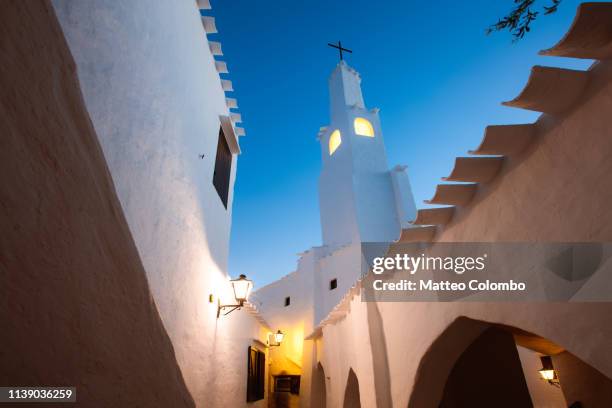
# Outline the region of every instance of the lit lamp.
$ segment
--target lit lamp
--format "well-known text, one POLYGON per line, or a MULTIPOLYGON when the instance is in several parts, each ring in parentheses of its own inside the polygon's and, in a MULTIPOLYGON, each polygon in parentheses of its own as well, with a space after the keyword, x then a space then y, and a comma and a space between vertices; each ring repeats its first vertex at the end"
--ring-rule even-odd
POLYGON ((247 300, 253 286, 251 280, 247 279, 245 275, 241 274, 238 279, 230 280, 233 290, 234 294, 237 304, 222 305, 219 299, 218 304, 217 319, 220 315, 221 310, 226 308, 230 308, 230 310, 223 314, 226 315, 233 311, 241 308, 247 300))
POLYGON ((551 356, 541 356, 542 369, 539 372, 540 376, 550 384, 552 385, 559 386, 559 381, 553 366, 553 364, 551 356))
POLYGON ((276 343, 274 344, 270 344, 269 347, 275 347, 280 346, 284 338, 284 333, 280 330, 277 331, 277 332, 273 334, 274 339, 276 343))

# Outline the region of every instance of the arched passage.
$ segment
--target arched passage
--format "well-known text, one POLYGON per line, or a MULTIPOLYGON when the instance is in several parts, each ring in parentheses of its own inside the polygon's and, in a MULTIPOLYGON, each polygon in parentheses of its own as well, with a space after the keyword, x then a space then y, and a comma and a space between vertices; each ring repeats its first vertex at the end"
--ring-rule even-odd
MULTIPOLYGON (((434 341, 421 360, 410 397, 408 406, 422 408, 433 407, 504 407, 533 406, 516 345, 521 345, 525 350, 553 356, 554 366, 559 376, 561 389, 568 405, 578 401, 585 406, 612 406, 612 385, 612 381, 595 369, 554 343, 535 334, 510 326, 459 317, 445 329, 443 333, 434 341)), ((548 391, 558 389, 544 383, 548 391)))
POLYGON ((519 355, 512 334, 502 329, 494 327, 489 327, 480 334, 461 354, 455 362, 446 380, 439 406, 443 408, 452 407, 506 407, 511 408, 532 406, 532 402, 527 384, 523 372, 519 355))
POLYGON ((349 371, 345 392, 343 408, 361 408, 360 400, 360 396, 359 385, 358 379, 351 367, 349 371))
POLYGON ((326 378, 324 369, 322 365, 318 362, 316 369, 313 374, 313 380, 311 406, 314 408, 326 408, 326 378))

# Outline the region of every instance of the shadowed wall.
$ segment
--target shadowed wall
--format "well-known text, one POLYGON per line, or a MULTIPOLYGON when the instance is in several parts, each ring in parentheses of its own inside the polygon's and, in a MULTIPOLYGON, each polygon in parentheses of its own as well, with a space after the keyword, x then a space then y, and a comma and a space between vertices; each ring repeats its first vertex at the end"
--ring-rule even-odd
POLYGON ((442 400, 440 404, 440 408, 481 407, 528 407, 532 406, 531 400, 517 351, 512 334, 496 328, 489 328, 478 337, 461 355, 451 371, 446 383, 442 400))
POLYGON ((361 408, 360 397, 359 382, 353 370, 349 370, 346 388, 344 396, 343 408, 361 408))
POLYGON ((554 356, 553 357, 554 368, 557 370, 563 393, 568 404, 579 401, 584 408, 592 408, 608 406, 612 400, 612 381, 597 370, 582 361, 567 351, 554 356))
MULTIPOLYGON (((234 301, 233 292, 228 280, 227 262, 232 214, 233 186, 239 156, 234 152, 228 188, 229 195, 226 209, 213 183, 221 120, 230 113, 208 39, 196 1, 140 0, 51 0, 76 65, 81 91, 114 184, 117 195, 144 268, 150 289, 164 326, 172 342, 177 360, 188 389, 197 405, 209 407, 230 407, 246 404, 247 384, 247 366, 245 352, 254 339, 265 343, 267 330, 246 308, 217 319, 217 302, 230 303, 234 301)), ((224 131, 228 144, 235 142, 231 124, 224 131)), ((261 400, 253 404, 264 407, 267 401, 261 400)))
POLYGON ((3 330, 0 339, 0 383, 4 385, 76 386, 78 406, 157 407, 185 407, 194 406, 177 365, 172 345, 162 324, 151 296, 143 268, 120 206, 104 159, 79 89, 73 61, 49 2, 41 1, 5 1, 0 3, 0 53, 4 57, 0 69, 0 134, 0 172, 2 179, 0 191, 0 319, 3 330))

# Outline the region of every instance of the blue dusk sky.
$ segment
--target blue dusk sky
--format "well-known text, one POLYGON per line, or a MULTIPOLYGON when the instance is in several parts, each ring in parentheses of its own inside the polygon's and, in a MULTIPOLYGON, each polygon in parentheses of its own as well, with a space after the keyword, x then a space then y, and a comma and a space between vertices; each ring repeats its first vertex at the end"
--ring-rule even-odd
MULTIPOLYGON (((234 197, 229 269, 232 276, 244 273, 260 287, 295 270, 297 254, 321 243, 317 186, 320 169, 320 147, 316 137, 319 127, 326 125, 329 117, 327 80, 338 61, 337 51, 328 47, 327 43, 340 41, 354 52, 345 58, 349 64, 361 73, 364 98, 367 108, 378 107, 390 166, 407 164, 417 207, 424 207, 423 200, 431 198, 440 178, 449 175, 455 158, 478 146, 487 124, 532 123, 539 114, 501 106, 502 101, 513 99, 523 89, 533 64, 579 69, 587 69, 591 61, 537 56, 537 52, 555 44, 569 29, 579 1, 563 0, 557 14, 539 17, 526 37, 514 44, 508 31, 485 36, 485 28, 512 9, 512 0, 432 1, 288 0, 211 0, 213 9, 203 14, 215 16, 219 33, 210 35, 208 39, 221 42, 235 91, 247 136, 242 138, 234 197)), ((549 0, 538 0, 536 7, 547 4, 549 0)))

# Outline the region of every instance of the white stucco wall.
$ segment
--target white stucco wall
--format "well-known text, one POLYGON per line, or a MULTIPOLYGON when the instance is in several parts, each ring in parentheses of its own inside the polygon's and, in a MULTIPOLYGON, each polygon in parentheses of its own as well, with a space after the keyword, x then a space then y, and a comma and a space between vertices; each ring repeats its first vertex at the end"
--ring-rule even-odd
POLYGON ((320 258, 317 263, 317 271, 316 289, 314 295, 314 307, 315 311, 314 320, 314 326, 318 325, 341 300, 361 276, 361 244, 358 242, 340 248, 327 255, 320 258), (337 288, 330 291, 330 280, 337 279, 337 288))
POLYGON ((361 276, 361 243, 356 243, 336 249, 330 253, 326 247, 314 247, 307 251, 297 261, 297 270, 276 281, 257 290, 253 296, 253 301, 267 321, 275 330, 279 328, 283 330, 296 325, 298 321, 302 321, 304 336, 308 336, 320 322, 341 300, 361 276), (337 289, 330 289, 330 283, 331 279, 336 279, 337 289), (285 297, 290 297, 291 302, 290 306, 284 306, 285 297))
POLYGON ((376 391, 374 381, 373 354, 371 350, 367 313, 367 304, 357 301, 351 302, 351 313, 335 325, 326 326, 323 331, 324 344, 321 355, 317 356, 324 368, 327 378, 326 385, 327 407, 342 407, 344 400, 349 371, 351 368, 355 373, 359 382, 360 403, 362 408, 376 407, 376 391))
MULTIPOLYGON (((298 260, 297 270, 270 284, 258 289, 251 297, 252 301, 259 309, 271 328, 271 333, 280 330, 284 333, 284 338, 280 346, 270 348, 270 361, 269 373, 271 377, 282 374, 300 375, 300 406, 309 408, 310 388, 310 368, 304 366, 305 361, 308 365, 312 360, 312 345, 304 339, 312 331, 314 310, 313 299, 316 275, 315 255, 318 249, 314 248, 304 253, 298 260), (290 297, 290 305, 285 306, 285 298, 290 297)), ((269 390, 274 391, 272 385, 269 390)))
POLYGON ((232 192, 236 168, 236 155, 233 160, 228 209, 224 207, 212 183, 219 129, 219 115, 228 115, 224 94, 195 1, 149 0, 52 0, 54 7, 75 61, 86 105, 103 149, 121 204, 146 271, 156 305, 173 344, 178 362, 191 394, 199 406, 238 407, 246 404, 247 348, 255 338, 265 340, 265 330, 244 310, 216 320, 216 299, 229 289, 226 275, 231 217, 232 192), (215 302, 209 304, 208 295, 213 293, 215 302))
POLYGON ((308 251, 298 261, 297 270, 272 283, 257 290, 252 296, 252 301, 259 309, 274 332, 280 329, 286 334, 280 348, 272 349, 273 365, 270 372, 274 375, 283 372, 290 374, 300 374, 302 367, 304 339, 313 329, 313 299, 315 274, 314 269, 314 251, 308 251), (285 306, 285 297, 290 297, 290 305, 285 306))
MULTIPOLYGON (((610 330, 601 326, 602 304, 568 304, 438 303, 412 303, 391 302, 378 304, 384 330, 375 340, 385 345, 387 354, 389 389, 393 407, 406 407, 417 376, 420 362, 433 343, 457 317, 464 316, 483 321, 509 325, 531 331, 566 347, 575 354, 603 372, 609 374, 606 363, 593 358, 594 355, 608 355, 610 347, 598 338, 584 339, 584 332, 590 327, 600 327, 602 337, 610 336, 610 330), (574 323, 561 325, 561 321, 574 323)), ((351 367, 359 379, 361 407, 377 407, 375 396, 387 391, 384 382, 377 391, 374 381, 376 377, 373 355, 371 321, 366 304, 357 296, 349 302, 349 312, 344 318, 323 328, 322 337, 318 338, 320 354, 316 356, 324 368, 327 377, 326 388, 328 407, 342 407, 348 371, 351 367)), ((538 384, 533 361, 522 355, 521 360, 526 373, 529 390, 535 403, 545 401, 552 407, 558 406, 563 396, 546 388, 549 384, 538 384)), ((440 383, 443 387, 448 372, 438 371, 440 383)), ((417 405, 435 407, 438 402, 431 398, 428 405, 417 405)))

